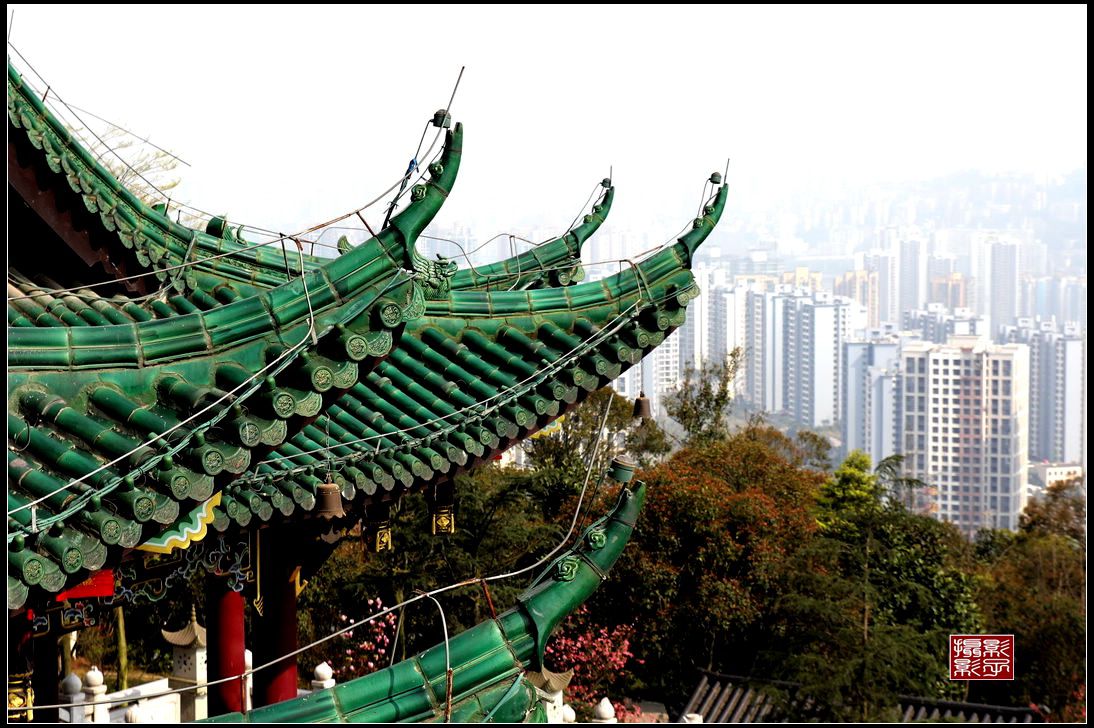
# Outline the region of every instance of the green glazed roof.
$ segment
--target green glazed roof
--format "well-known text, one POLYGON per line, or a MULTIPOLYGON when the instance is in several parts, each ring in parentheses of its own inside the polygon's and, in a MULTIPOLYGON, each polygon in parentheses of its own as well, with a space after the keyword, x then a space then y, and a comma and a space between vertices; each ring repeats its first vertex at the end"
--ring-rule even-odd
MULTIPOLYGON (((355 362, 321 358, 331 372, 331 390, 343 393, 331 402, 300 369, 283 386, 265 387, 226 416, 232 432, 249 434, 249 449, 239 433, 232 440, 185 446, 174 469, 145 470, 160 476, 159 501, 126 503, 107 497, 108 530, 150 536, 182 519, 217 486, 223 500, 214 510, 213 529, 243 528, 313 510, 317 485, 332 471, 352 514, 360 515, 376 499, 390 499, 407 489, 450 480, 456 473, 488 459, 547 424, 632 366, 684 321, 686 303, 698 293, 686 264, 689 245, 680 242, 638 266, 606 280, 564 288, 493 293, 457 291, 446 301, 428 302, 424 316, 411 319, 392 346, 393 332, 379 342, 380 353, 390 346, 392 353, 371 372, 361 373, 355 362), (181 510, 168 496, 185 494, 181 510)), ((20 415, 9 415, 13 444, 27 446, 22 454, 11 453, 9 503, 15 505, 63 486, 66 476, 82 474, 182 419, 171 407, 202 400, 184 381, 161 391, 151 407, 117 389, 98 387, 76 407, 40 391, 17 395, 20 415), (74 441, 99 457, 61 460, 49 437, 74 441), (37 458, 33 467, 21 459, 37 458)), ((224 388, 249 376, 246 366, 217 359, 214 369, 224 388)), ((710 232, 724 202, 724 187, 709 218, 697 232, 710 232)), ((86 527, 100 512, 86 508, 74 517, 86 527)), ((85 495, 110 480, 102 473, 86 487, 85 495)), ((147 484, 134 483, 133 493, 147 493, 147 484)), ((133 535, 119 546, 134 546, 133 535)), ((68 498, 54 497, 58 509, 68 498)))
POLYGON ((579 224, 575 225, 563 235, 539 245, 531 250, 490 265, 465 268, 457 271, 451 281, 451 290, 515 290, 568 285, 578 282, 585 277, 580 261, 581 248, 585 241, 595 233, 605 221, 611 209, 615 189, 606 178, 602 183, 605 192, 579 224))
MULTIPOLYGON (((234 284, 244 295, 250 291, 246 286, 275 287, 290 277, 299 276, 301 261, 306 272, 328 265, 330 258, 306 254, 286 256, 279 245, 265 246, 251 244, 242 239, 243 226, 234 230, 221 218, 212 219, 203 232, 170 221, 163 206, 150 206, 132 194, 76 140, 25 83, 9 62, 9 118, 15 127, 25 133, 55 174, 62 175, 89 211, 99 214, 106 229, 116 232, 119 245, 134 252, 137 264, 157 271, 158 280, 178 292, 199 288, 204 270, 234 284), (197 262, 184 273, 167 269, 185 262, 197 262)), ((584 272, 580 264, 581 246, 603 223, 611 209, 615 189, 606 178, 602 183, 606 190, 587 215, 563 235, 505 261, 457 271, 450 281, 451 289, 511 290, 552 285, 565 285, 582 280, 584 272)), ((409 268, 414 267, 413 240, 393 252, 409 268)))
MULTIPOLYGON (((461 154, 462 127, 447 133, 441 164, 421 193, 378 237, 300 277, 259 289, 202 271, 193 276, 194 287, 141 306, 122 297, 41 294, 34 284, 9 283, 8 472, 9 609, 20 607, 34 586, 55 593, 129 549, 186 519, 216 492, 225 510, 237 511, 232 495, 219 491, 252 465, 252 451, 266 452, 322 409, 324 394, 335 387, 345 390, 390 349, 395 333, 424 310, 423 292, 404 267, 415 238, 436 213, 454 184, 461 154)), ((58 166, 70 169, 82 193, 95 196, 103 227, 121 232, 140 204, 70 138, 63 145, 56 130, 28 111, 34 99, 17 92, 9 65, 9 121, 40 147, 63 149, 58 166)), ((261 516, 268 506, 255 504, 261 516)))
MULTIPOLYGON (((723 187, 717 194, 708 216, 697 222, 694 235, 631 269, 604 280, 563 288, 505 292, 452 291, 446 301, 427 301, 425 315, 408 323, 391 354, 308 425, 232 486, 250 498, 276 492, 310 493, 329 471, 341 485, 344 497, 363 507, 377 499, 396 498, 404 489, 449 481, 455 474, 487 460, 545 426, 635 364, 684 321, 686 304, 699 293, 692 274, 685 268, 691 251, 713 228, 726 200, 723 187)), ((230 524, 218 520, 213 527, 226 528, 230 524)), ((287 516, 292 502, 284 501, 287 516)))
POLYGON ((721 186, 688 233, 659 253, 609 279, 565 287, 554 273, 579 260, 580 244, 598 227, 612 202, 611 186, 581 225, 533 252, 539 274, 517 258, 485 271, 509 276, 509 290, 474 290, 490 282, 422 266, 413 243, 452 189, 462 154, 462 126, 448 133, 442 154, 411 202, 377 237, 308 270, 302 280, 280 254, 267 267, 263 251, 179 227, 132 196, 52 118, 9 65, 9 134, 25 134, 64 188, 78 195, 102 227, 138 253, 138 265, 156 271, 166 290, 150 299, 97 295, 92 288, 58 293, 40 270, 9 275, 9 609, 19 609, 33 594, 56 593, 139 545, 159 547, 208 524, 221 531, 300 517, 315 507, 317 486, 329 476, 340 485, 349 518, 358 518, 371 504, 396 498, 407 489, 443 483, 546 425, 638 361, 684 321, 686 303, 698 293, 689 269, 693 251, 712 231, 724 208, 727 188, 721 186), (187 258, 192 243, 234 247, 230 256, 198 263, 179 276, 161 270, 187 258), (170 430, 159 442, 141 444, 170 430))

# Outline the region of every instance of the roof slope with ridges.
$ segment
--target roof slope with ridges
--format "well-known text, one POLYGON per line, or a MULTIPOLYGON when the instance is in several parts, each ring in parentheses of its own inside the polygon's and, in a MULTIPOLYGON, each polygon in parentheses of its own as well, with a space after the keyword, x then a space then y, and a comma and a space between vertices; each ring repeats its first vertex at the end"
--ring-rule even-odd
MULTIPOLYGON (((330 262, 330 258, 305 254, 288 256, 277 246, 255 245, 242 240, 242 227, 234 233, 223 219, 213 219, 202 232, 168 219, 165 207, 148 205, 125 188, 68 130, 25 83, 9 61, 8 70, 8 116, 16 132, 27 135, 33 147, 43 155, 49 170, 63 178, 91 213, 98 213, 106 229, 114 231, 121 246, 134 252, 138 265, 155 270, 158 281, 177 292, 202 287, 202 271, 215 274, 223 281, 233 282, 243 295, 254 293, 255 289, 275 287, 305 271, 319 270, 330 262), (185 262, 196 264, 182 271, 169 270, 185 262)), ((580 247, 601 225, 610 210, 615 189, 605 179, 606 192, 582 221, 562 236, 508 260, 478 268, 458 271, 450 284, 456 289, 475 288, 507 289, 567 284, 581 280, 580 247)), ((405 266, 412 269, 411 244, 394 253, 405 266)))
MULTIPOLYGON (((183 285, 162 275, 166 290, 144 302, 81 291, 51 293, 49 281, 20 278, 9 289, 9 332, 13 333, 15 374, 9 378, 9 608, 21 607, 33 587, 53 592, 155 535, 194 521, 197 511, 211 510, 214 529, 244 528, 312 510, 321 477, 338 481, 355 517, 370 503, 394 497, 407 488, 442 482, 542 427, 637 361, 683 322, 686 303, 698 293, 689 270, 691 255, 717 222, 727 197, 723 186, 678 243, 609 280, 574 287, 492 292, 456 291, 429 303, 399 265, 413 264, 413 242, 446 197, 459 165, 462 129, 458 124, 416 200, 379 235, 300 280, 281 258, 260 277, 235 255, 189 268, 183 285), (308 305, 318 314, 315 339, 306 342, 308 305), (374 372, 374 361, 392 353, 374 372)), ((169 267, 185 236, 160 214, 145 209, 80 147, 29 92, 21 94, 9 65, 9 117, 109 230, 131 235, 146 268, 169 267)), ((591 234, 603 218, 586 221, 557 241, 559 251, 591 234)))
POLYGON ((616 190, 606 178, 602 183, 606 191, 579 224, 574 226, 563 235, 539 245, 529 251, 489 265, 465 268, 457 271, 451 280, 451 290, 511 290, 563 286, 581 281, 585 277, 580 258, 582 245, 601 227, 610 211, 616 190))
MULTIPOLYGON (((192 511, 252 466, 253 452, 267 452, 323 409, 324 400, 350 388, 379 358, 388 354, 402 327, 425 311, 422 289, 402 267, 403 254, 446 199, 460 167, 462 126, 447 134, 442 169, 437 169, 424 191, 376 238, 305 276, 254 292, 205 272, 198 273, 197 287, 141 306, 132 301, 43 292, 33 284, 9 284, 8 475, 9 608, 21 608, 33 587, 53 593, 120 558, 122 552, 178 524, 191 522, 192 511)), ((241 511, 231 493, 218 493, 223 511, 241 511)), ((257 503, 246 511, 269 519, 269 505, 257 503)))
MULTIPOLYGON (((225 490, 240 502, 266 502, 288 517, 301 505, 308 510, 317 485, 328 477, 341 486, 342 496, 353 503, 346 512, 358 515, 374 503, 394 499, 408 489, 445 483, 464 470, 487 460, 550 423, 636 363, 685 321, 686 306, 699 292, 686 263, 690 246, 679 243, 633 269, 601 281, 560 289, 543 289, 515 292, 452 292, 450 301, 427 302, 427 315, 409 322, 390 355, 300 431, 225 490)), ((688 243, 696 246, 714 227, 724 208, 726 192, 721 188, 688 243)), ((229 529, 231 519, 219 517, 214 528, 229 529)), ((241 510, 239 526, 252 517, 241 510)))
MULTIPOLYGON (((779 715, 777 701, 763 688, 772 687, 789 694, 791 702, 795 704, 802 699, 798 694, 800 685, 784 681, 764 680, 701 671, 700 681, 681 714, 702 714, 704 723, 736 723, 787 722, 787 718, 779 715)), ((1021 723, 1044 722, 1033 709, 957 702, 906 696, 900 696, 899 700, 900 722, 943 721, 993 723, 1021 723)))

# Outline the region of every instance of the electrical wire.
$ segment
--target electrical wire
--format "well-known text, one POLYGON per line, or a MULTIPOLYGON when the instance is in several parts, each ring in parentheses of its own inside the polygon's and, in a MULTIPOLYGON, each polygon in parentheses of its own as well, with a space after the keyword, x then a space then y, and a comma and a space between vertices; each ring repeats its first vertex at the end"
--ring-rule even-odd
POLYGON ((444 723, 451 723, 451 698, 453 678, 451 666, 448 629, 444 609, 434 595, 428 595, 429 599, 434 602, 438 610, 442 626, 444 640, 445 662, 446 688, 444 723))
MULTIPOLYGON (((115 151, 110 149, 114 154, 125 166, 136 174, 169 203, 174 202, 178 207, 188 209, 210 218, 218 216, 187 204, 175 201, 147 180, 115 151)), ((107 145, 86 125, 75 111, 75 108, 62 99, 54 91, 54 97, 66 108, 71 112, 73 117, 79 121, 81 126, 94 136, 101 144, 109 149, 109 145, 107 145)), ((27 66, 42 82, 47 84, 47 90, 52 88, 44 78, 9 40, 9 45, 12 49, 27 66)), ((357 210, 359 211, 365 209, 378 202, 407 178, 409 174, 405 173, 401 177, 375 199, 367 205, 357 210)), ((278 233, 256 226, 247 224, 246 228, 276 236, 278 233)), ((424 157, 428 157, 440 136, 442 130, 438 127, 438 131, 424 157)), ((48 105, 58 114, 59 118, 64 117, 63 113, 53 104, 46 99, 43 104, 48 105)), ((307 231, 296 234, 300 236, 324 226, 320 225, 307 231)), ((42 97, 42 94, 35 89, 28 79, 23 80, 42 97)), ((243 223, 226 219, 226 223, 234 225, 243 223)), ((355 212, 351 212, 337 219, 344 219, 355 212)), ((424 171, 418 178, 424 177, 424 171)), ((78 130, 73 130, 78 134, 78 130)))

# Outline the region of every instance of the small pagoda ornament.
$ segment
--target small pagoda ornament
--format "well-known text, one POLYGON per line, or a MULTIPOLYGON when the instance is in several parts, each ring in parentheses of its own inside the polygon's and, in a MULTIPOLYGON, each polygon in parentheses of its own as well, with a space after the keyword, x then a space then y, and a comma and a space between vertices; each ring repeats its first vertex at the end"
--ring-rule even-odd
MULTIPOLYGON (((164 639, 173 646, 172 673, 169 679, 169 688, 190 688, 196 685, 203 686, 207 681, 207 630, 197 622, 195 606, 191 606, 190 622, 179 631, 160 630, 164 639)), ((183 722, 208 718, 208 690, 204 687, 180 692, 180 717, 183 722)))

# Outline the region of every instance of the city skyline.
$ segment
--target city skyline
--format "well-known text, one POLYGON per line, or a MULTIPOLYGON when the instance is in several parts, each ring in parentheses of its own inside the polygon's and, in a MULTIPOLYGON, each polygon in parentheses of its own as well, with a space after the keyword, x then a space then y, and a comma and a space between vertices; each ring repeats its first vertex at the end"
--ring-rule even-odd
POLYGON ((885 181, 932 178, 970 169, 1060 174, 1086 166, 1085 8, 943 8, 841 7, 778 9, 669 7, 634 9, 623 22, 610 7, 583 7, 579 17, 532 8, 498 10, 479 7, 433 8, 425 13, 387 6, 363 10, 270 8, 260 17, 237 6, 174 12, 147 7, 138 17, 121 7, 68 8, 66 23, 57 24, 46 9, 16 4, 11 41, 61 98, 119 123, 177 152, 194 166, 182 169, 179 199, 250 223, 297 229, 353 208, 403 172, 427 116, 446 102, 461 66, 468 66, 452 111, 468 124, 468 141, 479 151, 439 223, 487 227, 483 234, 565 223, 544 213, 578 209, 591 187, 612 169, 620 192, 613 215, 624 228, 643 227, 655 238, 673 235, 659 220, 674 221, 697 203, 702 180, 731 157, 728 220, 799 197, 844 194, 848 189, 885 181), (92 46, 101 63, 124 66, 132 84, 115 88, 81 60, 92 46), (167 76, 156 59, 185 58, 187 73, 167 76), (382 27, 418 29, 418 44, 382 27), (197 41, 219 42, 215 59, 197 41))

